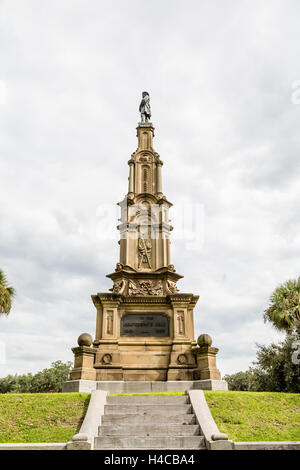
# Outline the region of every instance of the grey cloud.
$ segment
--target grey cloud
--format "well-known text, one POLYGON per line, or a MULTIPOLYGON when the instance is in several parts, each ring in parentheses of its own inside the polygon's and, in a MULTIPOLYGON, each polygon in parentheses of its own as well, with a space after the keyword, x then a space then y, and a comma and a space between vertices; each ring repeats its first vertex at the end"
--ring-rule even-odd
MULTIPOLYGON (((203 204, 205 213, 204 246, 191 251, 184 240, 176 239, 176 215, 174 207, 174 237, 172 245, 172 261, 184 278, 179 284, 180 290, 201 295, 195 312, 196 334, 210 333, 220 350, 219 366, 223 373, 246 368, 255 357, 255 340, 270 341, 280 336, 261 320, 271 292, 280 282, 299 275, 299 144, 298 129, 300 107, 291 104, 292 82, 300 77, 297 61, 300 47, 298 19, 300 7, 297 1, 188 1, 161 2, 156 0, 142 6, 138 1, 54 1, 49 2, 6 0, 0 6, 1 73, 7 89, 7 102, 0 106, 0 163, 1 185, 0 230, 0 264, 18 293, 10 318, 0 320, 0 340, 6 343, 7 364, 0 367, 0 374, 42 369, 57 359, 70 360, 78 336, 82 331, 95 332, 95 310, 89 295, 110 289, 112 283, 104 276, 112 271, 118 259, 118 245, 113 234, 105 240, 101 235, 104 221, 96 213, 101 203, 114 208, 127 191, 128 159, 136 147, 135 129, 138 119, 137 107, 143 89, 150 90, 154 124, 156 128, 155 147, 164 162, 163 180, 165 195, 176 205, 186 202, 203 204)), ((117 221, 112 208, 112 230, 117 221)))

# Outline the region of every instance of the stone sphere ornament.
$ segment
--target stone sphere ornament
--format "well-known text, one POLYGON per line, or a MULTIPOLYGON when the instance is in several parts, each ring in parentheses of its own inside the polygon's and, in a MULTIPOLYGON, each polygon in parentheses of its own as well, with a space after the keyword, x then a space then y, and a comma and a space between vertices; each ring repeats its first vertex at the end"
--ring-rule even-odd
POLYGON ((93 341, 93 340, 92 336, 88 333, 84 333, 79 336, 77 341, 79 346, 88 346, 88 347, 92 345, 93 341))
POLYGON ((203 346, 209 346, 209 348, 212 344, 212 338, 207 334, 201 334, 198 338, 197 342, 200 347, 203 346))

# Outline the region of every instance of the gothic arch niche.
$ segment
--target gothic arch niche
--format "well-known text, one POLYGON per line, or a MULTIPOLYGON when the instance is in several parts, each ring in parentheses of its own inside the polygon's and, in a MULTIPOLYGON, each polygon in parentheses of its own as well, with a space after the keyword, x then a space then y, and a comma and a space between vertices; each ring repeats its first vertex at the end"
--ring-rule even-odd
POLYGON ((141 204, 146 207, 144 208, 147 209, 148 213, 149 214, 150 214, 151 204, 150 205, 149 201, 143 200, 141 204))
POLYGON ((149 139, 148 138, 148 134, 147 132, 143 132, 142 137, 142 147, 143 149, 147 149, 149 147, 148 143, 149 139))
POLYGON ((142 187, 141 190, 143 193, 149 193, 151 192, 152 184, 152 178, 151 169, 149 165, 142 165, 141 170, 141 183, 142 187))
POLYGON ((148 192, 148 169, 145 167, 143 167, 143 192, 148 192))
POLYGON ((143 216, 139 218, 138 232, 137 249, 137 268, 142 270, 147 269, 153 269, 153 245, 151 235, 151 230, 149 226, 149 212, 143 216))
POLYGON ((184 312, 183 310, 179 310, 177 313, 177 334, 180 336, 185 336, 185 317, 184 312))
POLYGON ((112 335, 113 333, 114 320, 113 315, 113 310, 107 310, 106 315, 106 332, 105 330, 106 335, 112 335))

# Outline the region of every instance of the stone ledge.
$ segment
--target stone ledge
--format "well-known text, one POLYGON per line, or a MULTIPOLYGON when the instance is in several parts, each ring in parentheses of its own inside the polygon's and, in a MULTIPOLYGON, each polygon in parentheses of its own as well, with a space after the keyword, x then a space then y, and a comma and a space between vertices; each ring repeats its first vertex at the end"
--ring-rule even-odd
POLYGON ((262 441, 252 442, 234 442, 234 450, 300 450, 300 441, 262 441))
POLYGON ((206 380, 202 380, 194 381, 195 386, 193 387, 194 389, 205 390, 219 390, 228 391, 228 385, 226 381, 225 380, 205 379, 206 380))
POLYGON ((96 390, 96 383, 98 382, 91 380, 83 380, 79 379, 81 380, 71 380, 64 383, 62 387, 62 392, 65 393, 73 393, 75 392, 90 393, 94 390, 96 390))
POLYGON ((204 437, 207 449, 210 450, 233 450, 233 441, 228 440, 227 435, 220 432, 212 416, 204 395, 203 390, 189 390, 188 393, 193 410, 201 430, 201 433, 204 437))
POLYGON ((201 390, 228 390, 227 382, 220 380, 212 380, 183 381, 105 381, 81 380, 74 380, 68 381, 63 384, 63 393, 74 392, 90 393, 94 390, 103 390, 116 393, 134 393, 132 392, 142 393, 176 391, 201 390))
POLYGON ((6 443, 8 444, 1 443, 0 446, 0 451, 5 450, 47 450, 45 451, 54 450, 66 450, 66 443, 6 443))
POLYGON ((66 448, 68 450, 94 450, 94 440, 97 435, 98 437, 98 428, 101 417, 104 413, 104 407, 106 402, 107 392, 102 390, 92 390, 91 397, 88 408, 79 432, 73 436, 72 441, 68 442, 66 448))

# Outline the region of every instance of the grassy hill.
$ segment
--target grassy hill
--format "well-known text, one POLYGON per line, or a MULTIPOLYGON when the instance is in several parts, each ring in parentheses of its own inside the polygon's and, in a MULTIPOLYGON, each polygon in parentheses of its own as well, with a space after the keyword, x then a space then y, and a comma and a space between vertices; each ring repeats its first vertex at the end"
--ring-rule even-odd
POLYGON ((41 393, 37 394, 0 394, 0 443, 15 443, 66 442, 71 439, 74 434, 79 431, 82 422, 88 406, 90 395, 85 393, 41 393))
POLYGON ((261 392, 205 391, 205 396, 213 417, 220 431, 226 433, 231 440, 240 441, 300 441, 300 394, 284 393, 261 392))
MULTIPOLYGON (((240 441, 282 441, 287 440, 300 441, 300 395, 296 394, 261 392, 239 392, 205 391, 205 396, 213 416, 221 432, 225 432, 231 440, 240 441)), ((90 395, 83 393, 43 393, 39 394, 0 394, 0 443, 67 442, 79 430, 88 406, 90 395)), ((172 394, 179 395, 183 392, 173 392, 172 394)))

